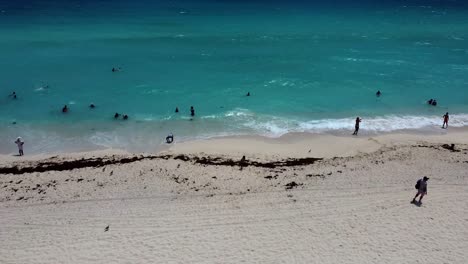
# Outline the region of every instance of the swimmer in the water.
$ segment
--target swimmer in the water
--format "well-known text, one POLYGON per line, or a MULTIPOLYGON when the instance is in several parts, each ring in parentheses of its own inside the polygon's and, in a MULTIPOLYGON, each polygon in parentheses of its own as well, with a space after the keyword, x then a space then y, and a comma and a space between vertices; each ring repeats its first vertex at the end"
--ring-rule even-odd
POLYGON ((127 120, 129 118, 128 115, 124 114, 126 115, 123 115, 123 120, 127 120))
POLYGON ((67 113, 68 112, 68 108, 66 104, 62 109, 63 114, 64 113, 67 113))
POLYGON ((250 96, 250 92, 249 91, 246 95, 246 96, 250 96))
POLYGON ((434 99, 432 103, 432 106, 437 106, 437 101, 434 99))
POLYGON ((14 99, 17 99, 17 96, 15 91, 13 91, 12 94, 11 94, 8 96, 14 99))
POLYGON ((381 96, 381 92, 379 89, 376 94, 377 97, 380 97, 381 96))
POLYGON ((114 116, 115 120, 116 119, 120 117, 120 114, 116 112, 114 116))
POLYGON ((190 110, 192 118, 194 115, 195 117, 195 111, 193 106, 191 106, 190 110))
POLYGON ((179 113, 179 111, 178 107, 176 107, 175 112, 175 113, 179 113))
POLYGON ((93 109, 94 107, 95 109, 95 105, 92 103, 88 106, 93 109))

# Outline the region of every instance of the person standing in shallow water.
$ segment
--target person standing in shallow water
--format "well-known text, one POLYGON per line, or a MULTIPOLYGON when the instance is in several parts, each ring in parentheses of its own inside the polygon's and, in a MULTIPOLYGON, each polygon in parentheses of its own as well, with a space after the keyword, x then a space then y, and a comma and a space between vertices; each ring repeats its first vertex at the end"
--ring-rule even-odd
POLYGON ((14 143, 17 144, 19 152, 19 155, 22 156, 24 155, 23 148, 24 142, 21 137, 18 137, 14 143))
POLYGON ((442 128, 448 128, 449 115, 448 111, 443 117, 443 123, 442 128))
POLYGON ((193 106, 191 106, 190 110, 192 118, 193 117, 195 116, 195 111, 193 106))
POLYGON ((359 130, 360 123, 362 120, 358 117, 357 116, 355 123, 355 130, 353 134, 353 135, 357 135, 359 130))

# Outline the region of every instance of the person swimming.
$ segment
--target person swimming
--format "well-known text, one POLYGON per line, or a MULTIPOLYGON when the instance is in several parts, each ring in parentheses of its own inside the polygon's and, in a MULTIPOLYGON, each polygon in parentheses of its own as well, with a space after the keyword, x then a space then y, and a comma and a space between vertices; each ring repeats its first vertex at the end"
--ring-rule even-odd
POLYGON ((114 119, 118 119, 120 116, 120 114, 116 112, 114 115, 114 119))
POLYGON ((14 91, 8 96, 14 99, 17 99, 17 96, 15 91, 14 91))
POLYGON ((428 104, 433 106, 437 106, 437 102, 436 99, 432 99, 432 98, 426 102, 428 103, 428 104))
POLYGON ((175 112, 175 113, 179 113, 179 111, 178 107, 176 107, 175 112))
POLYGON ((95 109, 95 105, 92 103, 88 106, 93 109, 94 107, 95 109))
POLYGON ((128 115, 124 114, 126 115, 123 115, 123 120, 127 120, 129 118, 128 115))
POLYGON ((250 92, 249 91, 246 95, 246 96, 250 96, 250 92))
POLYGON ((190 110, 192 118, 194 115, 195 117, 195 111, 193 106, 191 106, 190 110))
POLYGON ((63 105, 65 106, 62 108, 62 113, 67 113, 68 112, 68 108, 67 105, 63 105))
POLYGON ((379 89, 376 93, 376 96, 379 97, 381 96, 381 92, 379 89))

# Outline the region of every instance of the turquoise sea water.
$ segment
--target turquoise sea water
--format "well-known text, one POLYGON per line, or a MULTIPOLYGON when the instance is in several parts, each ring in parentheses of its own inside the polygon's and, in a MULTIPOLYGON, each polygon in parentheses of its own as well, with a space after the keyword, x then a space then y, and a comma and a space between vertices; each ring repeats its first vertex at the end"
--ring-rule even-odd
POLYGON ((376 133, 404 129, 431 129, 441 125, 441 116, 448 111, 452 114, 451 126, 468 125, 468 7, 462 1, 387 1, 380 3, 373 1, 312 1, 306 2, 260 1, 49 1, 0 1, 0 153, 15 152, 14 139, 21 135, 26 142, 25 150, 30 153, 110 147, 149 151, 154 150, 162 143, 166 134, 173 131, 177 141, 226 135, 256 134, 275 136, 294 131, 350 133, 356 116, 362 116, 361 133, 376 133), (112 119, 115 112, 129 114, 128 121, 112 119), (424 101, 435 97, 440 104, 431 108, 424 101), (195 106, 196 117, 190 122, 189 107, 195 106), (67 103, 71 112, 62 115, 61 109, 67 103), (7 96, 15 90, 19 99, 13 100, 7 96), (122 67, 122 72, 111 72, 112 67, 122 67), (380 89, 383 94, 379 99, 374 95, 380 89), (92 110, 87 107, 92 102, 98 107, 92 110), (181 110, 179 114, 173 113, 176 106, 181 110))

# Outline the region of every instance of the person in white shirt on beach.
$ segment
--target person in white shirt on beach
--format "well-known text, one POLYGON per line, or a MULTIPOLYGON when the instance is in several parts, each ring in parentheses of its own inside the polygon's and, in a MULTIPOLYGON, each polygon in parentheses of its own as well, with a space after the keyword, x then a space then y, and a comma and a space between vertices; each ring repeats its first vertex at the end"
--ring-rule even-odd
POLYGON ((24 142, 21 137, 18 137, 14 143, 16 143, 18 147, 20 157, 21 156, 25 155, 24 154, 23 149, 24 142))

